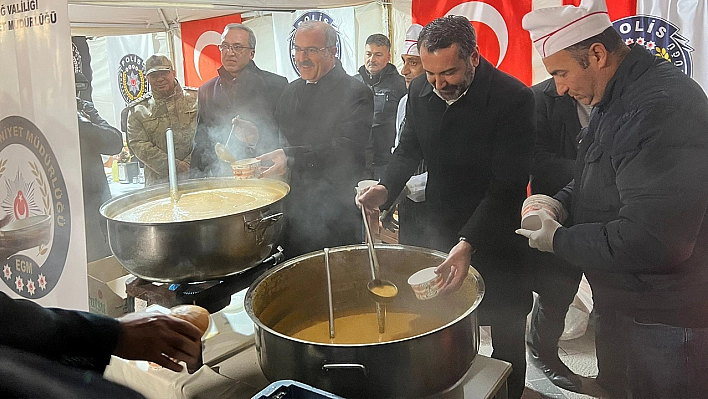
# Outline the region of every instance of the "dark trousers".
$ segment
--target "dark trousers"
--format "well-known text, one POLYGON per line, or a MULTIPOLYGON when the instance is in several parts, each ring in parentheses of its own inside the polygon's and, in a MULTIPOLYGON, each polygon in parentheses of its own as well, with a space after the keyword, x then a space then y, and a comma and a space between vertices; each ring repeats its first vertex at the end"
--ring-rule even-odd
POLYGON ((401 244, 425 247, 427 245, 426 234, 426 219, 425 215, 426 203, 422 202, 417 203, 406 197, 401 200, 398 206, 399 230, 399 243, 401 244))
POLYGON ((532 299, 531 290, 525 280, 525 272, 526 266, 523 259, 500 259, 496 256, 486 254, 478 252, 472 257, 472 264, 481 274, 485 284, 485 295, 479 309, 479 325, 491 325, 493 352, 492 357, 512 363, 512 371, 507 380, 509 398, 521 398, 525 385, 526 361, 525 333, 526 329, 526 317, 531 309, 532 299))
POLYGON ((641 321, 608 308, 600 308, 594 307, 596 353, 598 364, 598 382, 615 398, 708 398, 708 328, 686 328, 657 323, 641 321))
POLYGON ((532 266, 532 288, 539 295, 533 307, 527 341, 529 348, 534 355, 543 357, 547 359, 555 359, 558 355, 558 341, 564 330, 566 313, 576 294, 582 277, 582 270, 558 258, 552 254, 531 249, 529 255, 532 266))

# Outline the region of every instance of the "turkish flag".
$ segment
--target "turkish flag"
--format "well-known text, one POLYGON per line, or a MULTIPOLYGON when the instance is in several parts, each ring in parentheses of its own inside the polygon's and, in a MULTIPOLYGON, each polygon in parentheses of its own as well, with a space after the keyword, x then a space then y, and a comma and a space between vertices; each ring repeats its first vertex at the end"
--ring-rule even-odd
POLYGON ((240 13, 231 15, 181 23, 182 44, 184 60, 185 85, 193 87, 200 87, 203 83, 218 75, 217 71, 221 64, 221 55, 218 46, 221 41, 221 35, 225 26, 231 23, 241 23, 242 19, 240 13))
POLYGON ((489 61, 500 69, 514 76, 529 86, 532 82, 532 53, 533 49, 529 34, 522 27, 521 23, 523 16, 532 10, 532 0, 488 0, 480 1, 446 0, 433 1, 429 0, 412 0, 412 21, 424 26, 435 19, 447 15, 461 15, 467 17, 472 23, 476 31, 478 44, 481 54, 489 61))

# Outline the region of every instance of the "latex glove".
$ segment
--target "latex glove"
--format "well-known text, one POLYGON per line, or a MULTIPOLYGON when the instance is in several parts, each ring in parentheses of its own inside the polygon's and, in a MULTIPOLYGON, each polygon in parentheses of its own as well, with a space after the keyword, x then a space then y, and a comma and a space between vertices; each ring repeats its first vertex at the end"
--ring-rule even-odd
POLYGON ((249 146, 255 146, 259 138, 259 134, 257 126, 248 120, 242 119, 238 116, 232 119, 232 128, 231 132, 236 138, 245 143, 249 146))
POLYGON ((553 239, 555 232, 562 226, 545 211, 542 210, 538 212, 542 225, 541 229, 537 230, 517 229, 515 232, 520 235, 524 236, 529 239, 529 245, 531 248, 535 248, 541 251, 553 253, 553 239))
POLYGON ((435 269, 435 273, 442 274, 445 281, 440 293, 446 295, 458 290, 462 285, 469 272, 473 250, 472 246, 466 241, 461 241, 451 249, 446 260, 435 269))
POLYGON ((367 187, 358 192, 355 197, 355 202, 359 209, 363 207, 367 214, 370 216, 374 215, 381 205, 385 203, 388 198, 388 189, 384 186, 379 184, 373 186, 367 187))
POLYGON ((283 149, 278 149, 257 157, 256 158, 262 161, 267 160, 271 161, 275 164, 261 173, 260 177, 282 176, 287 173, 287 157, 283 149))

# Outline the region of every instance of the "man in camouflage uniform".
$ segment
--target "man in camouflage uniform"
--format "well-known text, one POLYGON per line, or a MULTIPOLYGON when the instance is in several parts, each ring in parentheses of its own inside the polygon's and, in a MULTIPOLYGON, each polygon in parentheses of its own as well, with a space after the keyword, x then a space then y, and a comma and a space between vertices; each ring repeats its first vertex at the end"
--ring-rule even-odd
POLYGON ((197 105, 197 89, 182 87, 176 79, 176 73, 170 60, 165 55, 155 54, 146 59, 146 74, 151 88, 150 92, 128 105, 129 111, 127 126, 128 145, 138 159, 145 164, 145 182, 147 186, 168 181, 168 163, 166 140, 166 130, 170 127, 173 131, 178 178, 187 178, 190 166, 192 145, 196 127, 197 105))

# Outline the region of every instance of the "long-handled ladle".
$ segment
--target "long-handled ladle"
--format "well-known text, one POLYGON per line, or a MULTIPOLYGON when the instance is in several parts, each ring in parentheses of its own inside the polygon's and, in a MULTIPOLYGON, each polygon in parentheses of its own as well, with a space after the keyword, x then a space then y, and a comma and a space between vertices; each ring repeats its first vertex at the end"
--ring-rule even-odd
POLYGON ((367 288, 376 301, 376 309, 379 333, 383 334, 385 330, 385 303, 392 301, 399 291, 396 285, 390 281, 378 278, 379 270, 379 262, 376 254, 367 216, 363 206, 361 211, 365 229, 368 246, 369 257, 372 274, 372 280, 367 284, 367 288))
POLYGON ((174 145, 174 141, 173 132, 171 128, 167 128, 166 133, 166 140, 168 160, 168 172, 170 192, 170 197, 173 204, 176 204, 179 199, 178 186, 176 168, 176 161, 174 145))
POLYGON ((329 256, 329 248, 323 248, 324 254, 327 281, 328 295, 329 317, 329 329, 330 339, 335 339, 335 331, 333 311, 332 290, 331 275, 330 271, 329 256))

